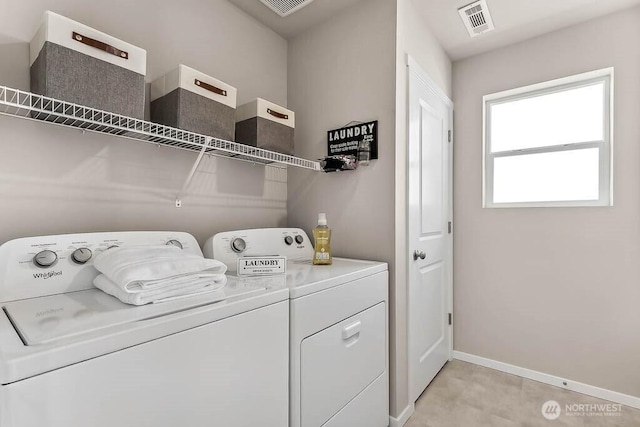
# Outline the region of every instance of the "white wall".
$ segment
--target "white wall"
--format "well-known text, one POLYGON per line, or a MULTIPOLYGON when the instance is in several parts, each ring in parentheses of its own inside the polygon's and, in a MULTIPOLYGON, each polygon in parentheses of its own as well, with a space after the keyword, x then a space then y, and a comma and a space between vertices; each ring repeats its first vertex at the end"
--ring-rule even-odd
MULTIPOLYGON (((327 155, 327 131, 341 127, 351 121, 379 121, 379 159, 354 171, 324 174, 294 170, 289 170, 288 222, 290 226, 301 226, 308 232, 315 226, 318 212, 326 212, 332 232, 332 248, 335 255, 388 262, 393 273, 395 229, 394 231, 395 105, 395 24, 396 2, 388 0, 363 0, 332 19, 290 40, 289 53, 289 104, 296 113, 296 154, 306 158, 317 159, 327 155)), ((390 337, 393 343, 395 334, 393 322, 390 327, 390 337)), ((392 350, 391 361, 392 370, 394 363, 392 350)))
POLYGON ((289 105, 296 113, 295 153, 303 158, 318 159, 327 155, 327 131, 341 127, 351 121, 366 121, 379 120, 379 159, 372 161, 370 166, 347 172, 323 174, 301 170, 289 170, 288 222, 290 226, 300 226, 309 232, 317 223, 317 213, 327 212, 329 226, 333 229, 332 246, 335 255, 386 261, 392 261, 393 243, 394 99, 394 64, 395 2, 387 0, 363 0, 330 20, 290 40, 289 47, 289 105))
POLYGON ((455 259, 454 300, 456 316, 454 325, 455 349, 469 353, 635 396, 640 396, 640 308, 640 25, 640 8, 634 8, 462 61, 454 63, 455 141, 455 259), (482 209, 482 95, 610 66, 615 67, 614 174, 614 207, 593 208, 482 209))
POLYGON ((396 332, 392 340, 392 350, 395 362, 392 368, 392 395, 396 398, 391 401, 392 416, 399 416, 409 404, 408 385, 407 322, 407 274, 406 267, 408 263, 407 231, 407 199, 407 173, 408 85, 407 56, 411 56, 442 90, 447 96, 451 97, 452 74, 450 60, 431 31, 412 0, 397 0, 398 11, 397 16, 396 71, 396 131, 395 212, 395 286, 391 295, 392 305, 392 316, 396 332))
MULTIPOLYGON (((0 242, 14 237, 70 232, 154 229, 174 229, 194 233, 201 243, 215 232, 230 229, 283 225, 286 219, 287 171, 270 167, 255 166, 236 161, 206 158, 183 199, 184 208, 174 208, 174 199, 196 158, 195 154, 146 144, 53 127, 38 123, 0 116, 0 197, 3 201, 0 228, 0 242)), ((0 84, 28 90, 29 78, 28 43, 45 10, 49 9, 94 27, 146 49, 148 54, 148 82, 183 62, 239 88, 239 104, 260 96, 286 106, 287 96, 287 42, 224 0, 198 0, 139 2, 120 0, 87 1, 79 0, 40 0, 20 1, 0 0, 0 84)))
POLYGON ((405 248, 399 258, 396 251, 405 236, 403 202, 405 193, 406 99, 406 56, 409 52, 428 70, 447 93, 451 93, 451 63, 410 1, 364 0, 322 25, 315 27, 291 40, 289 48, 289 105, 297 112, 296 153, 305 158, 321 158, 327 154, 326 132, 344 125, 352 120, 366 121, 379 119, 379 159, 355 171, 320 175, 302 171, 289 170, 288 222, 290 226, 300 226, 309 231, 314 227, 318 212, 327 212, 330 226, 334 229, 333 248, 336 255, 385 261, 390 264, 390 325, 391 415, 395 417, 408 405, 408 388, 406 344, 406 287, 403 272, 396 268, 396 262, 404 256, 405 248))

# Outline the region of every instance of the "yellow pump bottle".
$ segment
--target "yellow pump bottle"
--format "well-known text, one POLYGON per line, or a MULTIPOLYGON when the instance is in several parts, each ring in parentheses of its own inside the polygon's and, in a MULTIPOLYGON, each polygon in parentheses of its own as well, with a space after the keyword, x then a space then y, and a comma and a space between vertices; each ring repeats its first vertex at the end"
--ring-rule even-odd
POLYGON ((313 229, 314 243, 315 241, 313 263, 315 265, 332 265, 332 258, 330 245, 331 231, 327 224, 326 213, 320 213, 318 219, 318 223, 317 227, 313 229))

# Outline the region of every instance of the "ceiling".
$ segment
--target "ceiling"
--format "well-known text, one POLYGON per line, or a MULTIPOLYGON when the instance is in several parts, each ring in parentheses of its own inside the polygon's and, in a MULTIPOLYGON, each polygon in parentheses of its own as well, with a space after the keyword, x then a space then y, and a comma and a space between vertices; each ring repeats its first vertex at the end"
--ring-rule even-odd
MULTIPOLYGON (((469 37, 458 13, 457 9, 470 3, 475 0, 410 0, 422 15, 425 21, 452 60, 457 60, 531 38, 620 10, 640 4, 640 0, 487 0, 488 7, 494 22, 495 30, 474 38, 469 37)), ((228 0, 242 10, 285 38, 289 39, 320 23, 324 22, 341 11, 362 0, 314 0, 306 6, 283 19, 258 0, 228 0)))
POLYGON ((475 0, 412 0, 416 8, 420 11, 431 30, 440 41, 444 49, 453 61, 521 41, 636 5, 640 4, 640 0, 487 0, 487 4, 495 26, 495 30, 471 39, 463 25, 457 9, 470 3, 475 0))
POLYGON ((259 0, 228 0, 233 4, 283 37, 288 39, 293 37, 307 29, 329 19, 336 14, 361 0, 314 0, 310 3, 299 10, 286 17, 282 18, 270 9, 259 0))

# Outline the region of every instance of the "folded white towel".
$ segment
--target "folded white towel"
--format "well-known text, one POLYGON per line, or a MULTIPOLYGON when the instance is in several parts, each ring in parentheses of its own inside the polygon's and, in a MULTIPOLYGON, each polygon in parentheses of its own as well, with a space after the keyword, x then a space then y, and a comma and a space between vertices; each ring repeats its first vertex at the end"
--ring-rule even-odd
POLYGON ((217 260, 207 259, 201 256, 189 254, 176 247, 170 246, 136 246, 128 247, 112 248, 96 256, 94 263, 95 268, 119 286, 126 287, 132 282, 152 281, 140 286, 153 287, 156 280, 179 276, 187 274, 204 272, 218 274, 224 274, 227 269, 226 265, 217 260))
POLYGON ((94 286, 128 304, 140 305, 195 295, 218 290, 226 284, 226 266, 219 261, 206 259, 201 256, 186 253, 178 248, 169 246, 147 246, 143 247, 132 247, 112 248, 98 255, 93 264, 102 274, 94 278, 94 286))
POLYGON ((170 279, 165 279, 165 286, 154 288, 146 291, 141 288, 134 290, 126 290, 112 281, 102 273, 94 279, 94 284, 97 288, 127 304, 138 305, 143 305, 151 303, 157 303, 214 292, 220 293, 212 302, 222 300, 226 298, 225 294, 221 289, 226 283, 226 276, 222 275, 200 275, 196 274, 183 276, 176 280, 170 279))

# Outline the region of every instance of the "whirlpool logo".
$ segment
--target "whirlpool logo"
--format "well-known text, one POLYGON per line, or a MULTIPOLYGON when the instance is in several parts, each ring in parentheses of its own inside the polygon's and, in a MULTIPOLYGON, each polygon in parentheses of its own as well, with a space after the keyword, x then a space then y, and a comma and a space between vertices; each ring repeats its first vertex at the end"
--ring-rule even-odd
POLYGON ((47 316, 51 316, 60 313, 64 311, 64 308, 53 308, 38 312, 35 315, 36 318, 39 318, 47 316))
POLYGON ((58 271, 54 271, 39 273, 34 273, 33 275, 34 279, 41 279, 45 280, 53 277, 60 276, 63 274, 62 270, 58 271))

